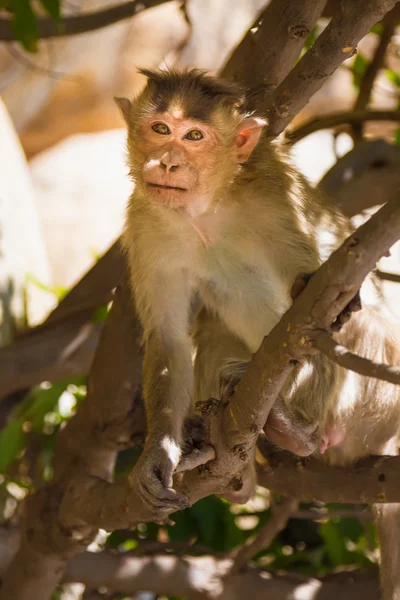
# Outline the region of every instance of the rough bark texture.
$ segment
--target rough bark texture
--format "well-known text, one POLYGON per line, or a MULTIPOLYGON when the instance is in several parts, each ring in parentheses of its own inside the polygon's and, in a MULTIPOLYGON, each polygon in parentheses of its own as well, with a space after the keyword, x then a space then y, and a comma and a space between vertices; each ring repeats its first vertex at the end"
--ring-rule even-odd
MULTIPOLYGON (((117 293, 115 302, 103 331, 89 379, 87 398, 78 412, 59 435, 56 452, 54 482, 28 498, 25 508, 25 518, 20 548, 3 581, 0 597, 6 599, 31 600, 33 588, 36 598, 42 600, 49 598, 55 585, 61 579, 67 559, 84 550, 97 533, 97 527, 80 521, 74 528, 60 518, 60 504, 72 474, 86 473, 105 480, 111 479, 117 451, 135 443, 135 434, 144 431, 144 416, 141 403, 136 401, 141 395, 141 352, 140 345, 141 331, 139 323, 132 318, 130 292, 125 289, 117 293), (113 377, 118 371, 118 378, 113 377)), ((70 486, 69 490, 73 497, 82 492, 70 486)))
POLYGON ((257 476, 259 484, 271 490, 290 495, 295 493, 297 497, 305 501, 337 502, 358 504, 373 503, 400 502, 400 492, 398 484, 398 475, 400 460, 398 456, 372 456, 360 461, 351 468, 337 467, 325 464, 321 460, 299 458, 287 452, 278 450, 264 437, 260 437, 258 447, 267 460, 267 465, 258 468, 257 476))
POLYGON ((315 0, 311 2, 294 2, 290 0, 273 0, 266 9, 257 19, 227 63, 222 72, 224 77, 238 81, 245 87, 249 110, 263 105, 268 97, 289 72, 301 52, 305 41, 323 10, 327 0, 315 0), (253 59, 257 54, 257 60, 253 59))
MULTIPOLYGON (((138 556, 133 552, 127 552, 116 555, 105 552, 97 553, 86 552, 69 561, 63 578, 65 582, 81 582, 93 589, 104 588, 131 596, 145 589, 156 594, 166 594, 198 600, 242 600, 246 597, 274 600, 290 600, 301 597, 302 600, 315 600, 318 594, 318 600, 351 600, 356 597, 365 600, 379 600, 378 581, 369 575, 362 576, 349 572, 343 572, 326 580, 286 575, 275 576, 265 571, 250 569, 227 577, 226 574, 232 569, 233 561, 206 555, 201 557, 187 556, 176 557, 169 554, 156 554, 152 556, 138 556)), ((19 531, 15 530, 0 530, 0 575, 4 572, 16 551, 19 541, 19 531)))
POLYGON ((340 65, 343 61, 355 54, 358 41, 368 33, 369 29, 394 7, 396 0, 344 0, 334 15, 331 21, 309 50, 296 65, 275 91, 271 98, 267 99, 266 106, 258 105, 258 111, 265 111, 269 122, 268 131, 271 136, 276 136, 288 125, 296 114, 306 105, 309 100, 322 86, 327 79, 340 65))

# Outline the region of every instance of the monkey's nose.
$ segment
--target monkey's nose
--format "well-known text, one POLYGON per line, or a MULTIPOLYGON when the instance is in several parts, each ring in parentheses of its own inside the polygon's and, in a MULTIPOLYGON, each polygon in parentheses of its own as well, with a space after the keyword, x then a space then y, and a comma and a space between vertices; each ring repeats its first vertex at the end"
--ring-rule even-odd
POLYGON ((178 168, 179 165, 175 162, 173 161, 169 161, 163 158, 160 162, 160 165, 162 169, 170 172, 175 172, 178 168))

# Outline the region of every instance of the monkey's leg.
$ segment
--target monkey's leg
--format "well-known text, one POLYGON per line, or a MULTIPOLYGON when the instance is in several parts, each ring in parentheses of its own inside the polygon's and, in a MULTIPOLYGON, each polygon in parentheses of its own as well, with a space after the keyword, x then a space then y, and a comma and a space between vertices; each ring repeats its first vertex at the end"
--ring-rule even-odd
MULTIPOLYGON (((235 335, 228 330, 221 320, 211 315, 207 310, 203 308, 197 318, 193 336, 196 349, 195 370, 195 384, 194 402, 207 400, 211 398, 227 398, 233 393, 235 385, 239 382, 250 359, 251 355, 245 344, 235 335)), ((234 490, 224 493, 223 497, 234 503, 245 503, 253 494, 255 483, 254 455, 252 456, 246 468, 235 477, 234 490)))
MULTIPOLYGON (((374 505, 374 510, 381 555, 380 561, 381 581, 383 596, 383 600, 400 600, 400 504, 396 503, 390 503, 386 504, 378 504, 374 505)), ((381 453, 388 455, 398 455, 398 445, 396 439, 390 441, 381 453)))

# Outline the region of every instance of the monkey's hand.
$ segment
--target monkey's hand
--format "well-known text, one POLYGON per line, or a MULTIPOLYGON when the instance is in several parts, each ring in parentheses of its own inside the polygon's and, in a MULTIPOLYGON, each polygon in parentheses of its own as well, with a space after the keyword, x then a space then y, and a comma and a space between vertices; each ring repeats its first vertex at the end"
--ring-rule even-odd
MULTIPOLYGON (((350 320, 352 313, 358 311, 362 308, 359 290, 354 297, 338 316, 331 326, 332 331, 336 332, 340 332, 343 326, 350 320)), ((308 282, 311 278, 313 274, 301 273, 297 275, 295 280, 291 289, 291 296, 294 301, 297 298, 306 286, 308 282)))
POLYGON ((135 468, 130 477, 131 484, 139 493, 145 503, 157 514, 176 512, 191 505, 187 496, 172 489, 173 479, 173 474, 179 462, 180 456, 180 447, 172 440, 166 437, 163 440, 147 444, 135 468))

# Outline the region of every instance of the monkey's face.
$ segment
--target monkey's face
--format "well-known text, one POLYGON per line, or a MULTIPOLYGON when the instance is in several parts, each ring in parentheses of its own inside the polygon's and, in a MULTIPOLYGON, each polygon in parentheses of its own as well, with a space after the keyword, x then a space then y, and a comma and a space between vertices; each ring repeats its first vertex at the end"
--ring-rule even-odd
POLYGON ((256 117, 248 117, 240 112, 240 94, 235 85, 218 79, 196 70, 182 71, 149 71, 145 69, 140 71, 149 78, 147 85, 135 102, 122 98, 116 100, 128 125, 128 141, 131 169, 137 192, 143 194, 149 202, 169 208, 186 208, 189 214, 199 214, 220 198, 231 184, 240 168, 240 164, 247 161, 259 140, 265 121, 256 117))
POLYGON ((181 111, 177 110, 152 114, 141 120, 135 137, 138 141, 137 150, 132 156, 134 176, 137 188, 143 190, 150 202, 172 208, 189 207, 191 203, 201 198, 206 206, 215 193, 215 188, 220 186, 227 177, 228 169, 225 143, 217 129, 204 122, 183 117, 181 111))
POLYGON ((164 112, 156 112, 144 115, 130 134, 130 154, 132 171, 137 191, 143 193, 151 203, 174 209, 185 208, 190 215, 202 213, 214 202, 221 198, 231 184, 240 168, 240 164, 247 160, 258 141, 265 122, 254 117, 246 118, 239 122, 229 122, 226 115, 216 115, 219 119, 204 121, 183 116, 181 108, 177 107, 164 112))

